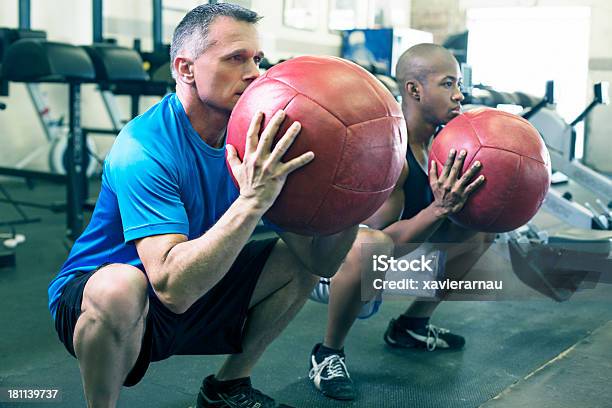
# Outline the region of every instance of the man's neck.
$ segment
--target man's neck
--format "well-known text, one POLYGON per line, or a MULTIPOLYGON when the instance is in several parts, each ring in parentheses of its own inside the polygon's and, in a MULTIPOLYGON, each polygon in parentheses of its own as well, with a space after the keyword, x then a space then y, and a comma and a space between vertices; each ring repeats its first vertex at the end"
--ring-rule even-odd
POLYGON ((402 108, 408 131, 408 142, 413 145, 428 146, 435 132, 435 126, 426 122, 420 110, 415 106, 409 106, 403 103, 402 108))
POLYGON ((200 101, 194 89, 190 88, 186 90, 177 86, 177 95, 183 107, 192 126, 203 141, 212 147, 219 148, 223 146, 227 126, 229 118, 229 113, 218 110, 204 104, 200 101))

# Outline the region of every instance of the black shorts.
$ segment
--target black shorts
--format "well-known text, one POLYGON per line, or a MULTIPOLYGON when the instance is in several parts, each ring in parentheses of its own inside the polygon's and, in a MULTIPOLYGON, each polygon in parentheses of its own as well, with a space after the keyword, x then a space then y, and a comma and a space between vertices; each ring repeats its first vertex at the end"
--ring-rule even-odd
MULTIPOLYGON (((155 295, 149 284, 149 308, 146 320, 146 327, 139 356, 134 366, 123 383, 127 386, 133 386, 141 380, 151 362, 165 359, 173 355, 196 355, 233 354, 242 352, 243 332, 251 298, 262 270, 277 240, 277 238, 249 242, 242 250, 226 275, 208 292, 194 303, 188 310, 181 314, 175 314, 165 307, 155 295)), ((84 288, 88 280, 97 270, 81 274, 70 280, 60 296, 55 321, 55 327, 60 339, 71 355, 75 356, 73 345, 73 337, 75 326, 80 315, 84 288)))

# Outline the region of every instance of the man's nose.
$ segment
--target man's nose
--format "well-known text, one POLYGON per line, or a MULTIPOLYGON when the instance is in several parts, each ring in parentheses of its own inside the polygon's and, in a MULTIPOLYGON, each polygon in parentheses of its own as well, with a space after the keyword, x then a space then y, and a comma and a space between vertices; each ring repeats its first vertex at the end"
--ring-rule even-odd
POLYGON ((462 102, 465 98, 459 87, 457 86, 453 95, 452 99, 457 102, 462 102))
POLYGON ((254 80, 260 76, 259 66, 252 60, 251 61, 246 69, 246 71, 244 79, 247 80, 254 80))

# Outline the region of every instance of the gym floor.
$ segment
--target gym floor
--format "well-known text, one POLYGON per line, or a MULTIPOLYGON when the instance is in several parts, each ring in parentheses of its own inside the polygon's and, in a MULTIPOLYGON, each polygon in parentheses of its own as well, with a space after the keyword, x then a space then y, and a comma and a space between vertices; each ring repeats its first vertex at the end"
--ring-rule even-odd
MULTIPOLYGON (((412 350, 393 350, 384 345, 382 335, 389 320, 405 308, 407 301, 387 300, 376 317, 356 323, 346 344, 348 366, 359 391, 358 399, 348 403, 328 400, 317 393, 308 380, 308 357, 312 346, 323 337, 326 307, 309 301, 285 332, 271 345, 254 372, 254 385, 281 401, 299 407, 482 407, 492 408, 527 407, 612 407, 612 388, 609 384, 612 359, 612 285, 599 284, 596 288, 578 293, 569 302, 559 303, 533 296, 531 300, 483 302, 450 301, 442 304, 432 321, 467 336, 467 346, 463 351, 430 353, 412 350)), ((84 404, 77 362, 65 350, 57 339, 47 307, 47 286, 67 255, 64 239, 64 215, 35 209, 26 209, 29 215, 42 217, 42 223, 18 226, 18 232, 26 235, 27 241, 17 248, 17 268, 0 268, 0 389, 59 389, 62 400, 53 406, 80 407, 84 404)), ((152 365, 143 381, 133 388, 123 388, 119 407, 192 407, 202 378, 216 370, 223 358, 219 356, 178 356, 152 365)), ((21 182, 1 181, 15 198, 49 202, 63 199, 64 187, 39 182, 34 190, 30 190, 21 182)), ((0 203, 0 222, 18 218, 9 205, 0 203)), ((26 403, 10 403, 0 398, 0 407, 30 406, 26 403)), ((509 274, 504 278, 518 287, 523 285, 509 274)))

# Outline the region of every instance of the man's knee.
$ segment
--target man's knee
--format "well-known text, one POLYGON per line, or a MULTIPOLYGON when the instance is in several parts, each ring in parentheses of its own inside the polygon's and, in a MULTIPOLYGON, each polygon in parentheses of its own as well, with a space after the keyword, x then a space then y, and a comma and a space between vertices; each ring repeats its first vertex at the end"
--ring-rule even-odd
POLYGON ((474 231, 474 234, 467 235, 461 240, 455 243, 449 244, 435 244, 439 245, 440 249, 446 250, 447 254, 447 259, 450 260, 465 256, 480 256, 491 246, 496 236, 495 234, 474 231))
POLYGON ((319 277, 311 274, 307 267, 299 260, 282 240, 278 240, 267 261, 261 274, 251 300, 251 306, 257 303, 271 294, 291 284, 292 292, 296 293, 298 297, 306 297, 318 282, 319 277))
POLYGON ((472 246, 472 250, 473 252, 482 254, 490 247, 494 240, 497 234, 488 233, 484 232, 479 232, 474 235, 470 242, 471 242, 472 246))
POLYGON ((338 284, 342 281, 355 286, 360 286, 360 283, 364 276, 368 276, 372 274, 372 263, 375 256, 385 255, 389 256, 393 254, 394 245, 393 241, 388 235, 381 231, 372 229, 360 228, 354 243, 338 273, 332 278, 332 282, 338 284))
POLYGON ((347 256, 345 264, 348 267, 360 276, 363 268, 368 268, 372 265, 373 257, 383 255, 389 256, 393 253, 394 247, 393 241, 388 235, 381 231, 372 229, 360 228, 354 243, 347 256))
POLYGON ((147 280, 143 272, 133 266, 122 264, 112 264, 104 267, 92 275, 86 285, 83 293, 82 310, 82 317, 94 321, 101 321, 110 329, 120 334, 134 329, 137 324, 146 316, 148 309, 147 280))
POLYGON ((356 249, 358 253, 370 260, 372 255, 389 254, 393 253, 394 243, 392 238, 382 231, 368 228, 360 228, 354 243, 352 249, 356 249))
POLYGON ((288 254, 290 261, 288 263, 294 267, 290 268, 290 272, 289 278, 294 284, 297 289, 300 298, 308 296, 320 280, 320 276, 313 274, 311 270, 306 267, 290 250, 284 242, 283 243, 284 249, 288 254))

